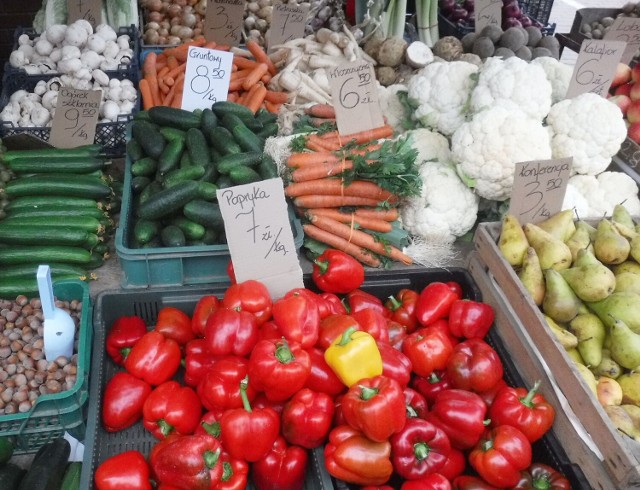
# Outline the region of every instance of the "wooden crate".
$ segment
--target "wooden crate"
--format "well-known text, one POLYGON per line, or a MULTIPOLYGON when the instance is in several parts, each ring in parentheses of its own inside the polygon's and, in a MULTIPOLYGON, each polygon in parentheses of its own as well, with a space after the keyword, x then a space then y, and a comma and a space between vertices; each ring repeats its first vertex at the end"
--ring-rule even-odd
POLYGON ((591 442, 585 442, 572 427, 562 422, 568 415, 561 413, 555 430, 560 431, 559 436, 571 460, 579 462, 594 487, 608 490, 614 488, 640 488, 640 444, 619 433, 576 369, 574 364, 548 327, 541 312, 522 285, 514 270, 503 258, 497 246, 501 223, 486 223, 479 226, 474 237, 474 244, 479 258, 494 280, 497 289, 513 311, 512 326, 515 332, 512 337, 529 338, 531 343, 529 357, 533 365, 529 366, 529 361, 522 363, 525 377, 534 375, 539 371, 535 367, 537 357, 548 366, 546 377, 555 383, 566 399, 575 417, 590 435, 591 442), (595 464, 598 460, 594 452, 602 454, 602 464, 595 464), (530 353, 540 352, 536 357, 530 353))

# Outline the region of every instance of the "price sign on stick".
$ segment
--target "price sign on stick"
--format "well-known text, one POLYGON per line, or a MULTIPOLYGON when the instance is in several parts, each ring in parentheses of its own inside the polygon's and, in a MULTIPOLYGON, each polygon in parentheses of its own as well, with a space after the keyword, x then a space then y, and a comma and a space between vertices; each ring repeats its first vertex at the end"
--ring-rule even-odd
POLYGON ((237 281, 240 282, 251 279, 259 280, 267 286, 274 300, 283 296, 290 289, 303 287, 302 274, 296 251, 285 199, 283 183, 280 177, 263 181, 217 190, 217 197, 224 221, 225 231, 237 281))
POLYGON ((375 73, 372 65, 365 61, 357 61, 343 64, 335 68, 327 69, 327 74, 332 94, 332 100, 336 113, 336 121, 340 135, 347 135, 384 126, 384 121, 379 102, 375 73))
POLYGON ((240 45, 241 39, 245 1, 243 0, 208 0, 205 15, 204 27, 203 31, 206 39, 221 44, 235 46, 240 45))
POLYGON ((475 17, 475 32, 480 33, 486 26, 491 25, 501 26, 502 20, 502 10, 503 4, 502 0, 476 0, 474 13, 475 17))
POLYGON ((510 201, 509 213, 515 215, 521 223, 531 222, 536 223, 544 220, 561 210, 572 165, 572 158, 565 158, 556 160, 545 160, 522 162, 515 165, 514 181, 510 201))
POLYGON ((617 17, 603 38, 607 40, 626 42, 626 47, 620 60, 622 63, 629 64, 640 47, 640 18, 634 17, 617 17))
POLYGON ((273 7, 272 14, 272 19, 269 31, 268 42, 268 47, 279 45, 291 40, 300 38, 304 35, 304 31, 310 4, 305 4, 301 5, 276 3, 273 7))
POLYGON ((227 100, 233 57, 233 53, 191 46, 188 51, 183 95, 181 109, 188 110, 210 108, 214 102, 227 100))
POLYGON ((618 64, 625 49, 626 43, 619 41, 585 39, 581 46, 567 92, 567 98, 572 98, 583 93, 590 92, 606 97, 614 76, 618 64))
POLYGON ((52 123, 49 143, 58 148, 71 148, 94 143, 102 90, 88 91, 63 87, 59 90, 56 108, 52 123))
POLYGON ((67 22, 70 24, 75 21, 81 19, 87 20, 94 28, 102 22, 102 0, 67 0, 67 22))

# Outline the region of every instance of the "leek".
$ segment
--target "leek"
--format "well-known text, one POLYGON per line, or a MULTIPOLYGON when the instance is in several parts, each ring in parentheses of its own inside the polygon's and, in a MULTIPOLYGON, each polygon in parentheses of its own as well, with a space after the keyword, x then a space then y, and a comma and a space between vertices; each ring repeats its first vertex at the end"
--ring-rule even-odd
POLYGON ((431 47, 436 43, 439 38, 438 25, 438 0, 416 0, 416 24, 419 40, 431 47))
POLYGON ((389 0, 389 1, 381 17, 381 26, 383 37, 387 38, 395 37, 403 39, 404 35, 404 31, 406 18, 406 10, 407 4, 406 0, 389 0))

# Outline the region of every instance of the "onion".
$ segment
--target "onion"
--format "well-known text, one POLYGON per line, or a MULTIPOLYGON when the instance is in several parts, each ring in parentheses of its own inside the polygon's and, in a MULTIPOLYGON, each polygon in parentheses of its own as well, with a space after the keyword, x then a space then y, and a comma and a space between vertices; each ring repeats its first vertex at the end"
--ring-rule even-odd
POLYGON ((442 0, 440 3, 440 9, 444 14, 448 14, 453 11, 456 6, 456 4, 455 0, 442 0))
POLYGON ((163 4, 162 0, 148 0, 145 5, 146 8, 151 12, 159 12, 163 9, 163 4))
POLYGON ((157 30, 161 27, 160 26, 157 22, 148 22, 145 27, 146 27, 147 30, 157 30))
POLYGON ((461 7, 456 7, 451 13, 451 17, 450 17, 453 21, 466 20, 467 20, 469 16, 469 12, 465 9, 461 7))
POLYGON ((513 17, 509 17, 505 19, 503 19, 503 26, 504 28, 515 27, 522 27, 521 23, 517 18, 513 17))
POLYGON ((185 26, 181 26, 179 30, 178 31, 178 36, 183 39, 187 38, 191 38, 193 35, 193 30, 189 27, 185 26))
POLYGON ((182 16, 182 24, 187 27, 191 28, 195 26, 197 20, 195 15, 196 14, 184 12, 182 16))
POLYGON ((516 18, 516 19, 522 15, 520 8, 516 0, 510 0, 504 4, 502 10, 504 18, 516 18))
POLYGON ((155 11, 153 11, 148 13, 147 18, 150 22, 157 23, 162 21, 165 17, 161 12, 155 11))
POLYGON ((164 28, 162 28, 158 30, 158 35, 161 37, 165 38, 169 36, 169 32, 168 29, 164 28))
POLYGON ((179 16, 182 14, 182 8, 180 5, 172 4, 167 9, 167 14, 172 18, 179 16))
POLYGON ((525 27, 525 28, 533 25, 533 22, 531 18, 527 16, 523 16, 518 19, 523 27, 525 27))

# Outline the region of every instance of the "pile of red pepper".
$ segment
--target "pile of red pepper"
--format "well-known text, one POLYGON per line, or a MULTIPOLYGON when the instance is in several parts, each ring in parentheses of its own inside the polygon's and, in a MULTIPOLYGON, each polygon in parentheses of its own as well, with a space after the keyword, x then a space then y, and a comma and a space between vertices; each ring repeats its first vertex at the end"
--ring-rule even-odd
POLYGON ((124 367, 105 386, 101 416, 104 430, 116 432, 140 421, 159 440, 147 456, 133 449, 104 461, 94 474, 97 489, 152 489, 152 480, 159 490, 244 489, 250 476, 257 490, 303 489, 309 450, 324 445, 326 470, 336 478, 364 488, 385 488, 420 489, 569 488, 568 479, 550 467, 532 462, 532 443, 541 438, 554 422, 554 408, 535 390, 508 387, 503 379, 503 366, 495 350, 483 340, 494 320, 492 306, 463 298, 459 283, 432 282, 419 292, 403 288, 384 302, 359 288, 363 276, 361 264, 341 252, 330 251, 318 257, 313 276, 322 293, 296 288, 273 302, 265 286, 254 280, 230 285, 223 297, 205 296, 198 303, 191 317, 172 306, 161 309, 153 331, 138 317, 120 317, 107 333, 106 350, 114 362, 124 367), (184 386, 172 379, 183 365, 184 386))

